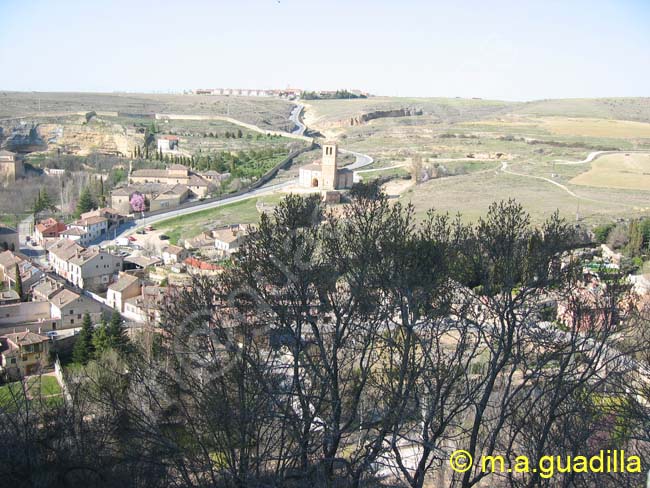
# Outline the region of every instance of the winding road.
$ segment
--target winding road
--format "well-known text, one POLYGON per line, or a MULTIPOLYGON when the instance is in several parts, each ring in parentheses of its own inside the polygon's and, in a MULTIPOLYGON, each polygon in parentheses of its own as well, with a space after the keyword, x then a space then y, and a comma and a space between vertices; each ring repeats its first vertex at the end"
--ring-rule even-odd
MULTIPOLYGON (((260 196, 267 195, 297 184, 297 178, 278 184, 268 184, 259 188, 251 190, 243 194, 195 205, 185 208, 170 209, 166 212, 133 220, 122 225, 115 231, 112 239, 108 239, 92 244, 106 245, 115 239, 131 235, 140 227, 157 223, 169 219, 227 205, 260 196)), ((340 153, 354 155, 357 161, 345 167, 354 170, 370 165, 374 162, 373 158, 365 154, 339 148, 340 153)), ((296 127, 291 134, 302 136, 307 129, 300 117, 304 106, 296 104, 289 117, 296 127)))

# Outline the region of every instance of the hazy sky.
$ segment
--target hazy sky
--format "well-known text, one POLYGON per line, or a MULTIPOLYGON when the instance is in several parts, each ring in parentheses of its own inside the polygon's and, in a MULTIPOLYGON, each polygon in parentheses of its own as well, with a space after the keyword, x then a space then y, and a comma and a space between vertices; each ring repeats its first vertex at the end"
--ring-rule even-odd
POLYGON ((360 88, 376 94, 407 96, 459 96, 519 100, 566 97, 627 96, 650 96, 650 0, 546 0, 478 1, 460 0, 359 0, 266 0, 100 1, 0 0, 0 89, 48 91, 174 91, 202 87, 271 88, 293 86, 308 89, 360 88))

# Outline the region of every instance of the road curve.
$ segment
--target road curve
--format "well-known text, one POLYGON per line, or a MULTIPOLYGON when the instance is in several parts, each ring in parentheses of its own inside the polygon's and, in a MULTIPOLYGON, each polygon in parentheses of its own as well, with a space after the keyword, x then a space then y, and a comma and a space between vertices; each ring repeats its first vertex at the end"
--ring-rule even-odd
POLYGON ((292 132, 292 134, 303 136, 306 130, 306 126, 304 124, 301 119, 301 115, 305 105, 296 104, 290 115, 290 119, 296 126, 292 132))
POLYGON ((617 150, 613 151, 596 151, 589 153, 587 157, 584 160, 578 161, 554 160, 555 163, 559 165, 580 165, 589 163, 593 161, 601 156, 609 154, 618 154, 641 153, 648 153, 648 151, 630 150, 626 151, 617 150))
MULTIPOLYGON (((270 194, 291 186, 297 184, 297 179, 293 179, 282 183, 268 185, 255 189, 251 190, 243 194, 197 205, 191 207, 178 209, 173 209, 163 213, 134 220, 119 227, 115 233, 113 239, 121 237, 126 237, 134 233, 136 229, 145 225, 149 225, 169 219, 227 205, 259 196, 270 194)), ((340 153, 355 155, 356 161, 350 165, 346 166, 346 168, 353 170, 367 166, 374 162, 373 158, 365 154, 343 149, 339 149, 340 153)), ((304 107, 297 103, 296 106, 291 113, 290 118, 297 126, 292 134, 303 135, 307 127, 300 121, 300 115, 304 107)), ((103 241, 101 244, 107 243, 107 241, 103 241)))

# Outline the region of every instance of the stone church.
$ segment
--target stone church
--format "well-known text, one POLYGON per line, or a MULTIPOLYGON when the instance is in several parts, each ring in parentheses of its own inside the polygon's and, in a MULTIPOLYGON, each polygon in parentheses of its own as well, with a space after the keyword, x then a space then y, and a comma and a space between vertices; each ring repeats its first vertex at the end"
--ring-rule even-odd
POLYGON ((322 159, 318 160, 311 164, 304 166, 299 169, 299 183, 301 187, 308 188, 312 188, 326 191, 350 188, 353 184, 353 171, 345 168, 339 169, 337 163, 337 144, 332 142, 323 143, 322 159))
POLYGON ((23 168, 22 161, 16 158, 15 153, 4 150, 0 150, 0 184, 8 184, 15 183, 16 179, 23 176, 23 168))

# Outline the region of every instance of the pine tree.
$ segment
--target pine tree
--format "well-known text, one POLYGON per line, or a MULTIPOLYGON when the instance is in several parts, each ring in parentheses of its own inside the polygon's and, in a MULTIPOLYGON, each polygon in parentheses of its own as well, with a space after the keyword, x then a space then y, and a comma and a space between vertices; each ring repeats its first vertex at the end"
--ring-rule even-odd
POLYGON ((83 213, 88 212, 92 210, 96 207, 96 203, 92 194, 88 187, 84 187, 81 193, 76 209, 76 213, 77 217, 83 213))
POLYGON ((85 313, 83 318, 82 327, 74 347, 72 357, 74 362, 81 364, 86 364, 92 358, 94 351, 93 338, 94 332, 92 322, 89 314, 85 313))
POLYGON ((100 324, 94 331, 92 341, 94 349, 94 354, 96 358, 100 356, 105 351, 113 347, 112 341, 109 335, 108 330, 108 326, 104 317, 103 316, 100 324))
POLYGON ((104 181, 102 177, 100 177, 99 182, 99 203, 100 207, 105 207, 106 205, 106 198, 104 186, 104 181))
POLYGON ((128 339, 126 335, 126 331, 123 325, 122 318, 118 311, 114 311, 111 317, 111 319, 107 328, 107 333, 111 343, 112 347, 118 350, 123 350, 127 343, 128 343, 128 339))
POLYGON ((20 268, 17 262, 15 265, 15 277, 14 290, 18 295, 20 297, 21 301, 26 301, 23 288, 22 277, 20 272, 20 268))

